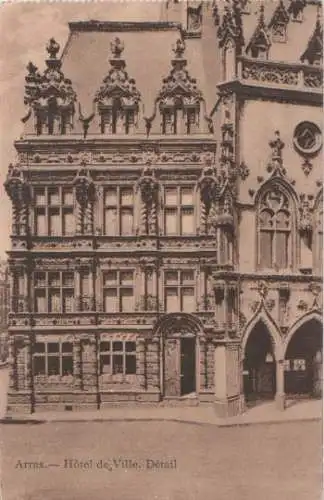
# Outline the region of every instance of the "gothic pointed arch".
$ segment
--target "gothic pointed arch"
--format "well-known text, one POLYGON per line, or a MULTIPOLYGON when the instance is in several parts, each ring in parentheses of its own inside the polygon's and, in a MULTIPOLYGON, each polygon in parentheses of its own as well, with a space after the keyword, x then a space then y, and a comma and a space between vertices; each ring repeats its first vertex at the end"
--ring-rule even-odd
POLYGON ((172 135, 179 134, 184 135, 208 131, 208 120, 206 116, 206 105, 201 91, 198 87, 196 79, 190 76, 187 67, 187 60, 184 56, 186 45, 182 39, 178 39, 173 48, 175 56, 172 60, 172 68, 168 76, 163 79, 162 87, 155 101, 155 110, 152 117, 146 119, 148 129, 155 116, 158 108, 161 118, 161 132, 165 135, 172 135))
POLYGON ((37 135, 46 134, 53 135, 55 134, 60 135, 65 134, 71 131, 73 127, 73 119, 75 112, 75 103, 77 99, 76 93, 73 89, 71 80, 67 79, 61 69, 62 61, 56 57, 60 49, 60 45, 52 37, 45 48, 50 56, 46 60, 46 68, 43 74, 39 72, 37 67, 31 62, 27 65, 28 74, 26 77, 24 104, 28 106, 30 110, 22 120, 25 124, 33 113, 35 120, 35 131, 37 135))
POLYGON ((251 334, 255 329, 258 325, 262 324, 264 328, 268 331, 272 341, 274 355, 277 360, 281 360, 283 355, 282 344, 282 340, 279 329, 277 325, 272 317, 267 310, 262 302, 261 302, 258 308, 250 319, 247 323, 244 330, 242 337, 241 344, 242 348, 242 352, 245 353, 247 343, 251 334))
POLYGON ((318 65, 322 64, 323 60, 323 26, 320 17, 320 10, 318 13, 314 30, 308 42, 306 49, 301 56, 301 62, 305 62, 311 65, 318 65))
POLYGON ((126 70, 126 63, 122 56, 124 49, 124 44, 117 36, 111 43, 112 58, 110 60, 111 67, 101 86, 97 92, 94 99, 100 117, 101 127, 101 133, 108 134, 132 134, 136 129, 138 124, 139 104, 141 100, 141 95, 136 86, 135 80, 129 76, 126 70))
POLYGON ((260 13, 258 23, 256 28, 247 46, 246 51, 247 54, 254 58, 264 59, 268 59, 268 54, 271 44, 269 33, 268 29, 265 23, 264 10, 264 6, 265 5, 261 4, 260 9, 260 13))
POLYGON ((323 318, 321 312, 319 311, 310 310, 305 314, 302 317, 298 318, 290 328, 285 338, 283 346, 284 351, 284 355, 286 353, 287 349, 288 346, 295 333, 303 326, 312 321, 314 321, 318 323, 323 327, 323 318))

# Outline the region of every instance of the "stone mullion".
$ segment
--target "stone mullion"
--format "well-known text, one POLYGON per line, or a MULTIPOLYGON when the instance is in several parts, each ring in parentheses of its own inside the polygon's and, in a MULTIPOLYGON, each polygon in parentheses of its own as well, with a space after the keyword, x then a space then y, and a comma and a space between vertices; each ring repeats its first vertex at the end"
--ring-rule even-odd
POLYGON ((137 377, 139 386, 143 389, 146 389, 146 367, 145 369, 146 360, 145 351, 146 343, 144 338, 138 338, 137 341, 137 355, 136 359, 137 369, 136 368, 137 373, 137 377))

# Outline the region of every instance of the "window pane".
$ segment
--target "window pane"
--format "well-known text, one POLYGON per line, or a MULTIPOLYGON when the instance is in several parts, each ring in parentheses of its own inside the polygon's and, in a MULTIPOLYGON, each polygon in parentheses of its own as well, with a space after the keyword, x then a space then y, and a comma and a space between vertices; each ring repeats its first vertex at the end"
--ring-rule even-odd
POLYGON ((46 202, 45 189, 38 189, 36 190, 35 191, 35 196, 34 194, 35 204, 38 205, 46 205, 46 202))
POLYGON ((134 310, 134 304, 133 289, 131 288, 124 288, 120 290, 121 310, 123 312, 130 312, 134 310))
POLYGON ((135 352, 136 350, 136 343, 134 342, 126 342, 125 344, 125 348, 126 352, 135 352))
POLYGON ((119 351, 123 351, 123 342, 119 341, 114 341, 113 344, 113 350, 114 352, 119 351))
POLYGON ((177 206, 178 204, 177 188, 176 187, 174 188, 165 188, 165 205, 170 206, 177 206))
POLYGON ((45 209, 37 209, 36 214, 35 212, 36 222, 36 226, 35 231, 38 236, 42 236, 47 235, 47 226, 46 222, 45 209))
POLYGON ((124 206, 132 206, 133 204, 133 189, 129 188, 122 188, 120 193, 121 205, 124 206))
POLYGON ((181 205, 187 205, 192 206, 193 204, 193 189, 190 187, 185 187, 181 188, 181 205))
POLYGON ((123 356, 121 355, 113 355, 113 374, 122 374, 123 372, 123 356))
POLYGON ((57 356, 52 356, 48 357, 48 375, 59 375, 60 373, 60 366, 59 357, 57 356))
POLYGON ((64 288, 65 287, 74 287, 74 274, 69 272, 63 272, 62 279, 64 288))
POLYGON ((37 353, 45 353, 45 344, 40 342, 36 342, 34 346, 34 352, 37 353))
POLYGON ((49 273, 49 286, 53 286, 58 287, 60 286, 60 273, 56 272, 54 273, 49 273))
POLYGON ((107 189, 105 192, 105 206, 117 206, 117 194, 116 189, 107 189))
POLYGON ((121 234, 124 235, 128 235, 133 234, 133 209, 127 208, 123 208, 121 212, 121 234))
POLYGON ((112 288, 113 289, 109 289, 105 290, 105 295, 104 293, 105 301, 104 306, 105 312, 118 312, 119 308, 117 296, 117 290, 112 288))
POLYGON ((113 236, 118 234, 117 227, 117 211, 115 208, 105 209, 105 234, 109 236, 113 236))
POLYGON ((34 281, 35 287, 42 287, 46 286, 46 274, 42 272, 38 273, 35 273, 34 277, 34 281))
POLYGON ((164 273, 165 279, 165 283, 169 284, 170 283, 174 284, 175 282, 177 285, 178 281, 178 272, 176 271, 167 271, 164 273))
POLYGON ((73 375, 73 357, 71 356, 64 356, 62 359, 62 376, 71 375, 73 375))
POLYGON ((288 266, 288 235, 290 235, 286 232, 276 232, 276 265, 281 269, 286 269, 288 266))
POLYGON ((193 282, 195 278, 194 277, 194 271, 190 270, 183 270, 185 271, 181 271, 181 284, 185 284, 189 282, 193 282))
POLYGON ((272 266, 273 259, 272 258, 272 232, 261 231, 260 234, 260 264, 262 268, 271 268, 272 266))
POLYGON ((117 284, 117 272, 115 271, 108 271, 104 276, 104 282, 105 286, 107 286, 117 284))
POLYGON ((165 209, 165 234, 168 235, 176 235, 177 233, 177 209, 165 209))
POLYGON ((89 274, 87 273, 82 273, 81 276, 81 294, 82 296, 86 296, 89 295, 90 291, 89 286, 89 274))
POLYGON ((48 353, 59 353, 59 343, 57 342, 52 342, 48 343, 47 347, 48 349, 48 353))
POLYGON ((63 312, 70 313, 68 312, 73 312, 74 308, 74 294, 73 290, 70 290, 67 289, 63 290, 63 312))
POLYGON ((194 234, 195 230, 194 225, 194 210, 192 209, 183 209, 181 213, 181 233, 182 235, 189 234, 194 234))
POLYGON ((73 346, 72 342, 63 342, 62 345, 62 353, 72 353, 73 351, 73 346))
POLYGON ((103 374, 111 374, 111 358, 110 354, 100 355, 100 373, 103 374))
POLYGON ((128 374, 136 374, 136 356, 132 355, 126 355, 126 362, 125 373, 128 374))
POLYGON ((49 312, 57 313, 60 312, 61 307, 60 300, 60 291, 58 290, 50 290, 49 293, 49 312))
POLYGON ((108 341, 104 341, 100 342, 100 352, 110 351, 111 343, 108 341))
POLYGON ((45 290, 35 290, 35 312, 42 313, 47 312, 47 310, 46 295, 45 290))
POLYGON ((70 235, 74 234, 75 230, 75 218, 73 213, 73 209, 69 209, 64 209, 63 214, 63 232, 62 230, 63 235, 70 235))
POLYGON ((34 356, 34 375, 45 375, 45 359, 44 357, 34 356))
POLYGON ((60 214, 60 210, 55 208, 56 209, 51 208, 50 210, 49 208, 49 235, 56 236, 61 234, 60 214))
POLYGON ((60 203, 59 189, 58 188, 54 188, 49 191, 49 204, 52 205, 59 205, 60 203))
POLYGON ((125 285, 132 285, 133 283, 133 271, 121 271, 120 274, 120 284, 125 285))
POLYGON ((66 205, 73 205, 73 191, 74 190, 65 188, 63 191, 63 204, 66 205))
POLYGON ((166 288, 165 291, 165 303, 166 311, 169 312, 176 312, 180 310, 179 305, 178 289, 176 288, 166 288))
POLYGON ((194 288, 184 288, 181 290, 182 302, 181 306, 182 311, 189 312, 194 311, 196 307, 195 306, 194 288))

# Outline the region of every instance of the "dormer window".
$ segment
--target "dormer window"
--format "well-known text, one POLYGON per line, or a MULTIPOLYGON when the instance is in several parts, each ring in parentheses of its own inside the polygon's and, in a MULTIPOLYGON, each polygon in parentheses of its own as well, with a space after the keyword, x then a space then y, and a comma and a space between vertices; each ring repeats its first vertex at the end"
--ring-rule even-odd
POLYGON ((260 59, 265 60, 268 58, 268 54, 271 44, 269 37, 269 33, 268 29, 265 25, 264 14, 264 7, 265 6, 261 5, 260 10, 260 15, 258 24, 246 49, 247 54, 251 54, 251 57, 260 59))
POLYGON ((264 46, 260 45, 260 46, 255 45, 257 46, 252 47, 251 50, 251 56, 254 58, 265 60, 268 58, 268 49, 264 46))
POLYGON ((279 0, 279 3, 276 8, 274 12, 271 20, 269 24, 269 28, 271 31, 271 37, 273 42, 278 43, 283 43, 287 41, 287 28, 289 21, 289 14, 284 5, 283 0, 279 0))
POLYGON ((272 35, 272 41, 278 43, 283 43, 287 41, 287 25, 284 23, 276 23, 278 24, 273 24, 271 33, 272 35))
POLYGON ((96 95, 95 100, 101 119, 101 133, 106 134, 130 134, 134 133, 137 126, 140 98, 140 94, 136 88, 135 81, 129 77, 125 69, 126 65, 125 61, 121 58, 121 54, 124 49, 124 44, 117 37, 111 44, 111 49, 114 57, 110 60, 111 68, 101 87, 96 95))

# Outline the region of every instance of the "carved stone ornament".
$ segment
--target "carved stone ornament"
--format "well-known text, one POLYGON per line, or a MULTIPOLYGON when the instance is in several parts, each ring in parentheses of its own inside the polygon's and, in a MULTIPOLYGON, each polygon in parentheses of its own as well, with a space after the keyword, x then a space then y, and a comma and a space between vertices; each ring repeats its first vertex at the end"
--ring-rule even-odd
POLYGON ((128 73, 126 71, 126 65, 125 60, 121 58, 122 53, 124 49, 124 44, 117 36, 111 43, 111 49, 113 56, 110 60, 111 69, 109 70, 108 75, 104 78, 103 83, 95 95, 95 101, 98 105, 99 112, 107 108, 112 108, 116 102, 116 98, 122 109, 138 109, 138 105, 141 99, 140 93, 137 89, 135 80, 129 77, 128 73))
POLYGON ((83 206, 87 204, 93 198, 94 192, 94 185, 89 170, 82 166, 77 173, 73 183, 75 187, 77 201, 83 206))
POLYGON ((219 196, 211 209, 210 222, 213 227, 222 227, 228 230, 234 230, 234 206, 233 208, 234 201, 231 192, 226 188, 219 196))
POLYGON ((320 149, 322 145, 322 134, 320 128, 314 123, 305 121, 298 124, 294 132, 294 145, 296 149, 301 155, 306 156, 312 156, 316 154, 320 149))
MULTIPOLYGON (((28 74, 25 79, 25 94, 24 101, 27 106, 34 111, 37 123, 37 133, 44 133, 44 128, 46 125, 46 132, 50 134, 55 133, 55 120, 59 121, 59 133, 65 133, 67 127, 72 128, 73 126, 72 120, 75 110, 76 94, 72 87, 71 81, 65 77, 61 69, 62 63, 61 59, 57 59, 57 54, 60 48, 59 44, 52 38, 51 38, 46 47, 49 57, 46 61, 46 69, 42 75, 36 66, 30 62, 27 67, 28 74)), ((23 122, 27 121, 31 113, 30 112, 23 118, 23 122)))
POLYGON ((257 289, 259 294, 262 300, 265 300, 268 294, 269 290, 267 283, 263 281, 259 281, 257 289))
POLYGON ((150 204, 155 199, 158 191, 159 185, 156 179, 154 170, 147 166, 143 171, 142 175, 138 181, 138 187, 140 190, 142 198, 145 203, 150 204))
POLYGON ((299 230, 302 235, 311 235, 313 230, 313 225, 312 214, 309 197, 306 196, 306 194, 301 194, 300 196, 299 213, 299 230))
POLYGON ((187 10, 187 31, 190 33, 195 33, 200 32, 202 24, 202 2, 197 5, 197 1, 191 2, 189 0, 187 10))
POLYGON ((271 45, 268 29, 265 24, 264 11, 264 6, 265 5, 261 4, 260 9, 259 21, 250 41, 247 46, 246 51, 249 54, 253 57, 259 57, 260 53, 267 54, 271 45))
POLYGON ((320 16, 321 12, 321 6, 318 6, 318 10, 316 22, 314 30, 308 42, 307 47, 303 54, 301 56, 301 62, 305 62, 311 65, 318 65, 322 64, 323 58, 323 28, 320 16))
MULTIPOLYGON (((240 54, 241 50, 244 45, 244 41, 242 19, 242 12, 241 5, 239 0, 225 0, 224 11, 222 22, 218 29, 217 35, 219 40, 219 46, 222 48, 226 43, 228 39, 232 39, 234 41, 238 54, 240 54)), ((214 15, 214 20, 217 19, 218 11, 214 15)))
POLYGON ((202 201, 204 202, 207 208, 210 208, 212 202, 215 198, 217 191, 217 184, 218 186, 216 175, 216 171, 215 167, 210 166, 206 166, 203 170, 200 178, 198 181, 198 187, 202 201))
POLYGON ((15 164, 9 164, 7 178, 4 185, 7 193, 10 198, 14 204, 21 205, 27 203, 29 199, 30 192, 29 187, 24 178, 23 172, 19 163, 15 164))
POLYGON ((285 143, 281 140, 280 136, 280 132, 276 129, 274 139, 269 141, 269 145, 271 149, 271 159, 267 167, 267 171, 272 172, 272 175, 285 175, 286 171, 283 166, 283 162, 282 153, 285 143))

